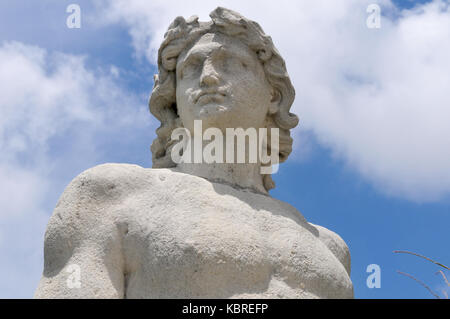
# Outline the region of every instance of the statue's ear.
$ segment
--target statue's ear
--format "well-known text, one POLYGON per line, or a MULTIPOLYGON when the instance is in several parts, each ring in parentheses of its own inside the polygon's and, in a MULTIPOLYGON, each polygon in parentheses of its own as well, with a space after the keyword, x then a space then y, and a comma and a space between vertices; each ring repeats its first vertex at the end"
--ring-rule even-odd
POLYGON ((272 90, 270 105, 269 110, 269 114, 272 114, 270 115, 277 113, 279 109, 279 105, 281 101, 281 93, 279 90, 275 89, 272 90))

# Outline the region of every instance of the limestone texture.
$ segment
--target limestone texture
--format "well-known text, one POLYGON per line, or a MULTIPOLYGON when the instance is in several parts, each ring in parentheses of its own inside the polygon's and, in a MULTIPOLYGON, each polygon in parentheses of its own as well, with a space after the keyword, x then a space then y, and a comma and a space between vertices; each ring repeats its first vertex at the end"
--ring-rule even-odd
MULTIPOLYGON (((350 278, 350 255, 347 245, 337 234, 325 228, 308 223, 299 211, 290 205, 271 197, 268 191, 275 186, 271 176, 272 168, 285 161, 291 152, 293 141, 290 132, 298 123, 298 117, 289 111, 294 100, 295 92, 280 54, 258 24, 233 11, 220 7, 212 11, 210 22, 199 22, 197 16, 186 19, 178 16, 169 27, 158 53, 158 71, 149 104, 150 111, 161 123, 151 147, 154 168, 125 164, 105 164, 89 169, 78 176, 67 186, 52 215, 45 234, 43 275, 35 294, 35 298, 353 298, 353 287, 350 278), (178 163, 174 158, 175 143, 171 134, 178 129, 186 129, 194 140, 211 128, 223 135, 230 128, 253 129, 275 160, 267 163, 259 157, 252 161, 255 139, 247 139, 242 148, 245 161, 241 163, 230 155, 233 149, 220 144, 214 151, 229 152, 231 162, 196 160, 195 153, 178 163), (280 133, 262 138, 262 130, 271 128, 280 133), (202 129, 195 133, 195 121, 201 121, 202 129), (268 173, 261 168, 270 168, 268 173)), ((190 153, 183 149, 183 156, 190 153)))
POLYGON ((36 298, 353 298, 353 288, 349 277, 350 257, 347 246, 338 235, 322 227, 309 224, 295 207, 268 196, 235 188, 229 185, 210 182, 203 178, 179 172, 174 169, 149 169, 127 164, 104 164, 85 171, 73 180, 63 193, 51 218, 45 236, 45 266, 43 276, 35 295, 36 298), (69 288, 68 281, 72 273, 65 271, 71 264, 80 267, 80 288, 69 288))

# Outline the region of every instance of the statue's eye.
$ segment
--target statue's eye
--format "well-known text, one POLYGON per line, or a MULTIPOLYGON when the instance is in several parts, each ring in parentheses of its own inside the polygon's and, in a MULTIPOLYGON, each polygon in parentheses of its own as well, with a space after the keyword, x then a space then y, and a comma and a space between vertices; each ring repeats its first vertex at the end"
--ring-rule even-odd
POLYGON ((243 62, 241 62, 241 66, 245 69, 247 69, 248 66, 247 63, 243 62))
POLYGON ((241 68, 241 62, 235 57, 231 55, 228 55, 223 58, 222 67, 224 71, 230 72, 234 72, 241 68))
POLYGON ((194 57, 190 57, 189 59, 185 61, 181 67, 180 72, 180 77, 181 79, 185 77, 186 76, 188 77, 194 75, 200 68, 201 60, 198 58, 194 57))
POLYGON ((189 77, 191 75, 195 72, 195 68, 190 64, 185 66, 182 69, 181 74, 181 78, 184 78, 185 76, 189 77))

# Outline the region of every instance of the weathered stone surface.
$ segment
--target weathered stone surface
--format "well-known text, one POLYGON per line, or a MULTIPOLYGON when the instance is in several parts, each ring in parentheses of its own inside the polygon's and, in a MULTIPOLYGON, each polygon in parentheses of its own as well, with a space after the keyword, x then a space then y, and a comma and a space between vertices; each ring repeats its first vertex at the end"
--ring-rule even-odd
POLYGON ((288 204, 267 196, 234 188, 228 185, 210 182, 206 179, 168 169, 145 169, 138 166, 125 164, 105 164, 86 171, 73 180, 62 196, 50 220, 45 238, 45 271, 36 294, 37 298, 60 297, 89 298, 327 298, 352 298, 353 292, 348 273, 350 260, 347 247, 340 237, 329 230, 309 224, 295 208, 288 204), (74 263, 81 268, 81 288, 69 288, 66 283, 69 276, 65 269, 74 263))
MULTIPOLYGON (((279 148, 267 140, 270 150, 279 156, 279 162, 286 160, 292 149, 290 130, 298 124, 298 118, 289 112, 294 98, 294 91, 283 60, 270 39, 257 24, 230 10, 218 8, 211 13, 212 22, 199 22, 195 17, 187 20, 176 18, 167 32, 159 53, 159 72, 150 101, 150 111, 162 122, 152 146, 154 169, 145 169, 136 165, 106 164, 89 169, 74 179, 63 193, 52 215, 45 235, 44 272, 35 296, 39 298, 344 298, 353 298, 353 289, 350 277, 350 256, 347 246, 338 235, 322 227, 309 224, 295 208, 271 197, 267 191, 274 186, 270 174, 261 174, 262 161, 239 163, 173 163, 171 133, 178 128, 185 128, 192 132, 194 121, 202 120, 204 130, 214 128, 223 133, 228 128, 277 128, 280 132, 279 148)), ((250 158, 247 146, 245 158, 250 158)))

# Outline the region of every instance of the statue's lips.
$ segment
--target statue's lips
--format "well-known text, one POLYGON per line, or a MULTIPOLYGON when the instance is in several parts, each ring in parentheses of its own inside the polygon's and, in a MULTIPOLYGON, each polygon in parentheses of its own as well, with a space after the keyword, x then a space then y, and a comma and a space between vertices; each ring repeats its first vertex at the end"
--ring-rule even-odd
POLYGON ((224 92, 216 91, 212 92, 203 92, 198 95, 195 100, 195 103, 203 105, 212 102, 223 102, 226 95, 224 92))

